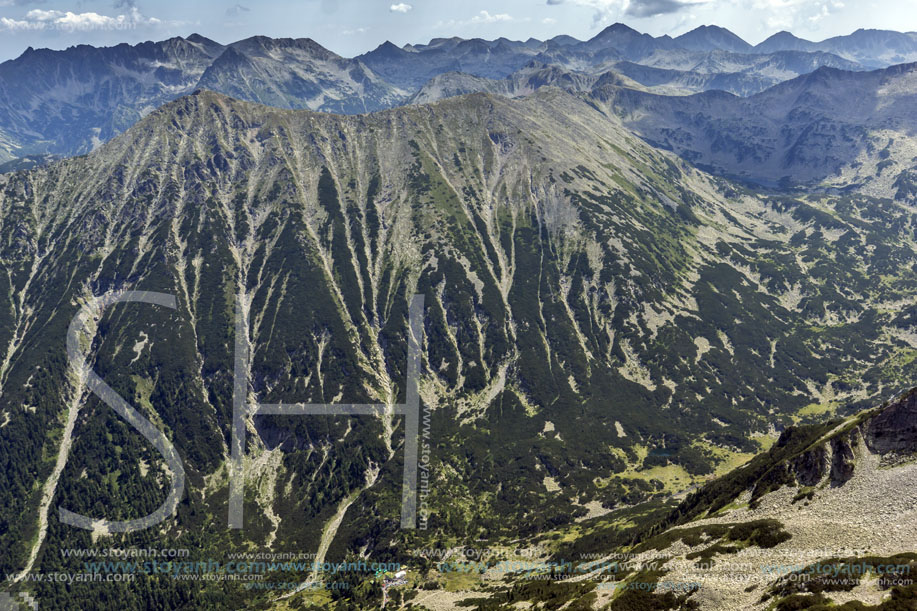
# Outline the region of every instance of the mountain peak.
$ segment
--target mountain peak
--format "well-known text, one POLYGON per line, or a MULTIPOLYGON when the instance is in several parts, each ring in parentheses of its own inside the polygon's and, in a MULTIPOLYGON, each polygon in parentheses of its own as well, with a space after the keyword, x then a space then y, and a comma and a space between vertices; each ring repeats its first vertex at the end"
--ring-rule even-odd
POLYGON ((605 34, 629 34, 640 35, 640 32, 620 22, 616 22, 602 30, 594 39, 605 34))
POLYGON ((568 46, 577 44, 581 42, 581 41, 571 36, 562 34, 551 38, 548 42, 556 44, 560 46, 568 46))
POLYGON ((308 38, 303 38, 295 39, 296 45, 300 48, 308 51, 311 53, 324 57, 332 57, 336 58, 341 57, 325 47, 313 39, 306 37, 308 38))
POLYGON ((607 27, 594 37, 577 47, 583 50, 600 53, 607 55, 612 52, 619 54, 624 60, 637 61, 650 55, 658 50, 672 48, 673 42, 671 38, 655 37, 638 31, 622 23, 616 23, 607 27))
POLYGON ((704 51, 721 50, 737 52, 747 52, 753 49, 751 45, 728 29, 713 25, 702 25, 675 38, 674 42, 685 49, 704 51))
POLYGON ((729 30, 720 26, 712 25, 700 25, 680 36, 683 36, 694 33, 715 32, 726 32, 732 34, 729 30))
POLYGON ((802 40, 790 32, 785 30, 782 30, 768 37, 764 42, 775 41, 802 40))
POLYGON ((405 55, 408 55, 415 51, 399 47, 390 41, 387 40, 371 51, 357 58, 362 60, 369 58, 386 61, 399 61, 403 59, 405 55))
POLYGON ((311 38, 273 38, 265 36, 254 36, 229 45, 245 54, 257 55, 274 51, 287 51, 293 49, 301 50, 322 59, 329 59, 338 58, 339 56, 321 45, 311 38))
POLYGON ((444 37, 432 38, 426 46, 429 47, 435 47, 452 44, 453 45, 457 44, 463 41, 464 39, 457 36, 446 38, 444 37))
POLYGON ((193 33, 185 39, 189 42, 200 44, 219 44, 214 41, 197 33, 193 33))
POLYGON ((759 53, 770 53, 780 51, 814 51, 818 49, 816 43, 800 38, 789 32, 784 30, 776 33, 766 39, 754 47, 754 50, 759 53))

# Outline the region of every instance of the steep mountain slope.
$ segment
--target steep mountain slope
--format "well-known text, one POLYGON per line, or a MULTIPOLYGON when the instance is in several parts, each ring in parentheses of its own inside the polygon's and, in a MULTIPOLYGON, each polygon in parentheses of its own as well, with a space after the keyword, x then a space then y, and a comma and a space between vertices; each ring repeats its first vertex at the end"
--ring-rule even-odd
POLYGON ((667 580, 698 583, 698 591, 691 598, 703 609, 770 609, 799 609, 858 601, 878 609, 912 609, 917 592, 912 573, 917 567, 914 539, 907 535, 917 524, 917 463, 913 462, 917 451, 917 390, 912 390, 889 404, 829 425, 787 430, 769 452, 691 496, 668 518, 681 524, 648 541, 633 551, 646 550, 645 557, 670 552, 671 559, 657 563, 667 580), (763 522, 779 523, 786 533, 784 541, 765 547, 732 550, 712 538, 688 543, 689 533, 728 524, 763 522), (685 561, 698 556, 715 568, 706 570, 685 561), (728 579, 729 571, 744 565, 735 579, 728 579))
POLYGON ((19 148, 15 140, 11 136, 0 129, 0 163, 10 161, 15 157, 14 153, 19 148))
POLYGON ((160 105, 192 90, 207 67, 222 50, 222 46, 200 36, 192 36, 187 39, 173 38, 162 42, 99 48, 83 45, 63 51, 28 50, 18 59, 0 64, 0 127, 7 135, 0 135, 0 151, 6 151, 5 161, 12 157, 36 153, 72 154, 85 152, 118 134, 160 105))
MULTIPOLYGON (((706 611, 867 609, 889 611, 915 608, 917 593, 912 574, 917 568, 914 538, 909 536, 917 520, 917 462, 917 392, 916 388, 878 407, 839 420, 787 428, 767 451, 690 494, 678 504, 651 502, 582 521, 517 545, 516 551, 538 551, 536 560, 501 562, 496 553, 487 557, 490 563, 511 568, 501 576, 483 576, 488 597, 470 596, 461 604, 479 603, 478 608, 509 610, 515 605, 544 603, 621 611, 637 609, 693 609, 706 611), (551 571, 553 578, 534 588, 531 584, 551 571)), ((452 573, 475 564, 452 554, 432 567, 427 579, 440 584, 452 573)), ((447 592, 439 591, 429 598, 445 598, 447 592)))
POLYGON ((234 43, 206 69, 197 86, 227 94, 236 98, 282 108, 308 109, 350 114, 369 112, 394 106, 401 102, 406 94, 381 79, 359 60, 343 58, 325 49, 310 39, 276 39, 260 36, 234 43))
POLYGON ((44 155, 32 155, 16 158, 10 161, 4 163, 0 163, 0 174, 10 172, 22 170, 47 165, 61 158, 53 155, 44 155))
POLYGON ((917 85, 917 64, 908 64, 871 72, 852 72, 822 68, 745 99, 714 91, 681 98, 655 95, 611 86, 595 92, 597 98, 605 101, 608 108, 647 139, 715 172, 765 184, 817 184, 845 189, 856 188, 883 197, 913 198, 909 182, 914 170, 913 130, 917 116, 911 100, 917 85))
MULTIPOLYGON (((8 304, 0 309, 2 572, 37 572, 85 570, 82 559, 61 557, 58 550, 102 544, 146 547, 165 536, 200 561, 255 547, 278 552, 328 549, 328 557, 407 561, 419 545, 536 534, 590 513, 695 482, 759 448, 749 433, 765 434, 805 413, 831 413, 840 401, 867 402, 915 375, 913 319, 898 312, 917 292, 912 210, 868 198, 762 198, 710 177, 645 144, 590 100, 547 88, 513 101, 480 94, 357 117, 265 108, 205 92, 170 103, 91 155, 0 178, 0 259, 8 304), (247 421, 245 530, 222 531, 226 519, 236 306, 252 353, 250 398, 263 402, 402 402, 408 298, 417 292, 426 297, 421 398, 429 414, 428 531, 398 530, 404 432, 400 417, 258 416, 247 421), (80 531, 58 522, 56 508, 108 519, 140 518, 160 505, 171 477, 157 453, 88 389, 63 350, 69 320, 96 296, 132 289, 173 293, 178 309, 123 303, 92 316, 79 352, 108 384, 166 434, 183 460, 187 483, 177 514, 152 531, 121 535, 80 531)), ((156 577, 140 574, 135 582, 107 584, 18 583, 46 599, 119 608, 146 595, 156 577)), ((263 604, 274 596, 238 584, 156 580, 155 592, 165 606, 201 606, 218 592, 221 604, 263 604)), ((283 582, 306 580, 310 570, 274 573, 283 582)), ((334 596, 379 601, 373 588, 334 596)))

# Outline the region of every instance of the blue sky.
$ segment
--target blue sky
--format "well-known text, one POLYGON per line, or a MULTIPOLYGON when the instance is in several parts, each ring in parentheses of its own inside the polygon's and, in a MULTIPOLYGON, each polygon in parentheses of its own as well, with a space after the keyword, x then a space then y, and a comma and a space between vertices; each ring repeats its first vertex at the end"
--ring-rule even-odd
POLYGON ((522 0, 453 2, 440 0, 45 0, 0 0, 0 60, 18 56, 27 46, 61 48, 82 43, 99 45, 156 40, 196 32, 225 43, 258 34, 280 37, 310 37, 337 53, 351 57, 390 39, 397 44, 423 42, 442 36, 525 39, 531 36, 542 39, 563 33, 586 39, 596 34, 602 27, 618 21, 654 35, 676 35, 703 24, 724 25, 753 44, 784 28, 813 41, 849 32, 861 27, 917 31, 917 3, 913 0, 522 0))

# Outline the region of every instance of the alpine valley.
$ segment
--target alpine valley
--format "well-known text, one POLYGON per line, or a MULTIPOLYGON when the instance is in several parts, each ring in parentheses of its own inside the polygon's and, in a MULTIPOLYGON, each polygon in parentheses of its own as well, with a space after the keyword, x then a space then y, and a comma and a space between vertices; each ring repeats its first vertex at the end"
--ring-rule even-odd
POLYGON ((0 605, 35 602, 42 609, 542 609, 639 611, 645 609, 917 609, 917 461, 917 280, 917 62, 917 34, 869 30, 813 44, 783 32, 754 47, 717 26, 657 39, 617 23, 586 42, 564 36, 545 41, 436 39, 425 45, 385 45, 356 58, 342 58, 308 39, 252 38, 225 46, 198 35, 133 46, 33 50, 0 66, 0 478, 0 605), (409 308, 413 294, 424 298, 420 352, 420 527, 402 529, 402 481, 408 467, 407 419, 394 408, 408 402, 409 308), (229 529, 235 393, 261 404, 379 404, 388 408, 357 416, 251 414, 243 419, 244 528, 229 529), (141 519, 165 503, 177 474, 161 451, 105 402, 88 366, 172 444, 183 465, 184 483, 174 514, 145 531, 117 532, 103 522, 141 519), (174 295, 176 308, 134 303, 101 304, 132 290, 174 295), (62 522, 60 508, 96 520, 89 530, 62 522), (237 360, 239 342, 252 358, 237 360))

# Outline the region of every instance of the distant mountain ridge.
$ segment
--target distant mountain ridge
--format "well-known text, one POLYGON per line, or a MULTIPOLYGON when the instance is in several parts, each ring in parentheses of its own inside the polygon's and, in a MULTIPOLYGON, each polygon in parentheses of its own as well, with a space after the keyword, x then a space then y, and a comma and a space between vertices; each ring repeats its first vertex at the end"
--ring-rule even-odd
POLYGON ((878 195, 914 202, 917 192, 912 185, 917 174, 911 136, 917 115, 912 99, 917 86, 917 62, 868 72, 852 72, 824 67, 746 98, 714 91, 676 98, 612 85, 593 89, 593 97, 651 143, 672 150, 689 161, 712 172, 770 186, 815 185, 840 189, 861 188, 878 195))
POLYGON ((812 51, 822 51, 832 53, 870 67, 885 67, 895 64, 917 61, 917 32, 903 33, 884 30, 860 29, 849 35, 833 37, 817 43, 799 38, 788 32, 784 31, 773 35, 753 48, 760 53, 769 53, 783 50, 812 51))
POLYGON ((275 39, 259 36, 232 44, 210 65, 201 77, 197 87, 221 92, 239 99, 282 108, 301 108, 348 114, 371 112, 396 105, 404 98, 405 92, 387 83, 357 59, 346 59, 326 49, 311 39, 275 39))
POLYGON ((7 151, 6 157, 0 150, 0 161, 32 154, 52 153, 66 155, 85 152, 125 130, 150 111, 194 88, 206 69, 224 50, 224 46, 199 36, 173 38, 160 42, 99 48, 83 45, 60 51, 27 49, 20 58, 0 64, 0 133, 0 147, 7 151))
POLYGON ((478 79, 509 79, 519 83, 535 65, 544 65, 570 72, 567 80, 577 81, 576 73, 588 74, 593 81, 610 71, 623 75, 637 86, 668 95, 681 95, 717 89, 750 96, 771 86, 825 66, 853 71, 917 60, 917 37, 912 33, 865 30, 815 43, 781 32, 754 47, 723 27, 702 26, 677 37, 645 35, 623 24, 613 24, 586 41, 563 35, 544 41, 531 38, 525 41, 443 38, 401 47, 388 42, 355 58, 343 58, 308 38, 276 39, 259 36, 224 45, 196 34, 155 42, 100 48, 82 45, 62 51, 28 49, 21 57, 0 64, 0 164, 21 157, 51 154, 63 156, 86 153, 120 133, 162 104, 198 89, 210 89, 236 98, 282 108, 353 114, 372 112, 431 97, 431 90, 464 92, 472 81, 481 86, 470 90, 499 91, 501 87, 478 79), (465 74, 463 86, 443 86, 442 75, 465 74))

